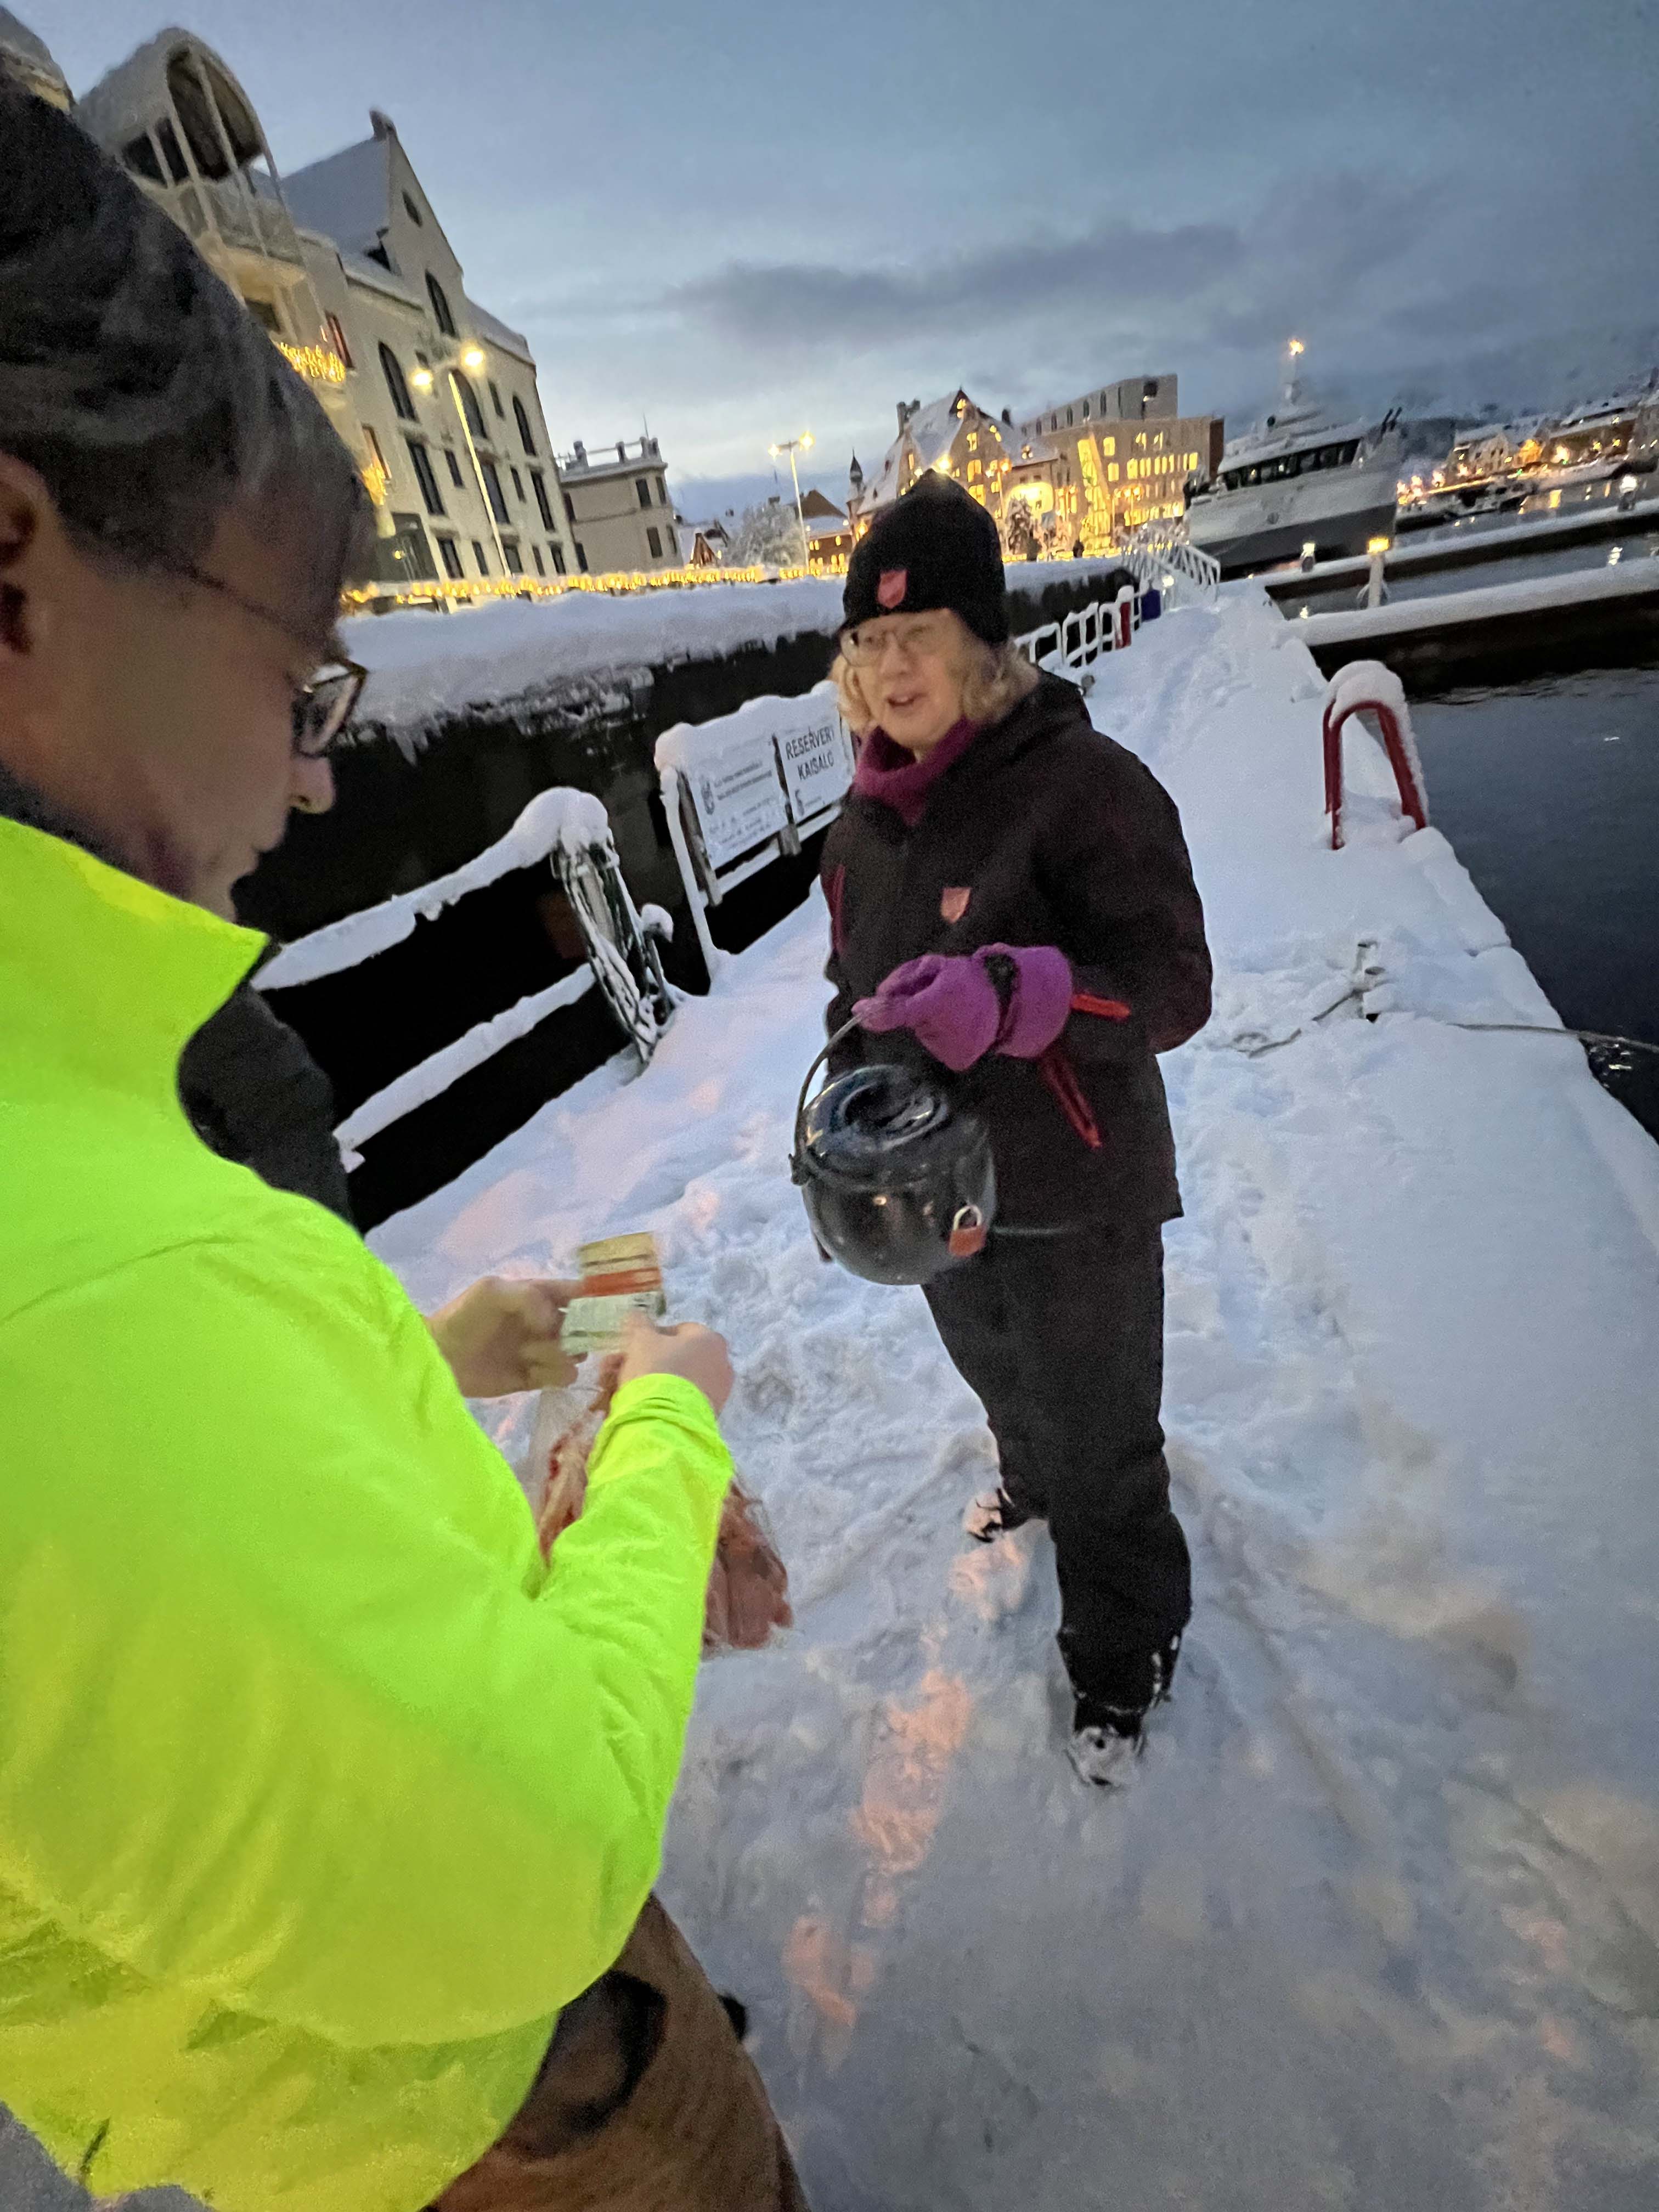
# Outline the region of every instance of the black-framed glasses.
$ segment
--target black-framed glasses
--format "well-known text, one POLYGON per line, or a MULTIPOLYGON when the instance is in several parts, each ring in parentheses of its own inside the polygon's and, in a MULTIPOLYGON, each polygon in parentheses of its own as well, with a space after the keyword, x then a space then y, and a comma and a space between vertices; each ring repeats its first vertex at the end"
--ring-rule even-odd
POLYGON ((369 672, 359 664, 342 659, 328 662, 310 682, 295 692, 292 709, 295 752, 301 757, 313 760, 325 755, 350 722, 369 672))
MULTIPOLYGON (((328 656, 308 682, 294 689, 292 709, 293 744, 295 755, 310 760, 323 757, 349 724, 370 672, 363 665, 343 656, 328 656)), ((273 626, 308 652, 315 650, 313 638, 296 630, 283 616, 185 560, 167 560, 154 563, 181 579, 218 594, 245 611, 273 626)))

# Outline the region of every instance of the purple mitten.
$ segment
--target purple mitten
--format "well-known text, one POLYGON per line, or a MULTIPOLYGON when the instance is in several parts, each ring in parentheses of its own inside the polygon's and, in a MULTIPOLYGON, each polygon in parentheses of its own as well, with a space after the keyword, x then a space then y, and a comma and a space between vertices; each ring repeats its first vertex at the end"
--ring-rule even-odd
POLYGON ((934 1058, 957 1073, 967 1070, 996 1044, 1003 1012, 995 988, 978 957, 929 954, 903 963, 886 978, 873 996, 857 1001, 853 1012, 862 1027, 872 1034, 908 1028, 934 1058))
POLYGON ((1069 1018, 1073 984, 1070 963, 1055 947, 1012 947, 1000 945, 985 947, 972 956, 926 955, 903 964, 886 978, 874 995, 857 1002, 853 1011, 860 1025, 872 1033, 908 1028, 929 1054, 955 1073, 963 1072, 993 1048, 1019 1059, 1036 1059, 1056 1040, 1069 1018), (1012 971, 1011 982, 1005 973, 1006 1006, 994 979, 993 962, 1005 963, 1012 971))
POLYGON ((1073 982, 1070 962, 1055 946, 1012 947, 999 945, 984 947, 974 957, 985 963, 999 957, 1012 963, 1017 975, 994 1042, 995 1049, 1009 1056, 1028 1060, 1038 1058, 1058 1039, 1070 1016, 1073 982))

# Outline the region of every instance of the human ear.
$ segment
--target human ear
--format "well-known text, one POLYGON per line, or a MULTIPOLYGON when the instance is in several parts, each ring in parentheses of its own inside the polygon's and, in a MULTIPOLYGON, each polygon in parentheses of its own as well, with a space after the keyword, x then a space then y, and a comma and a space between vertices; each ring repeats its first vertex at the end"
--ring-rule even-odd
POLYGON ((44 508, 50 509, 50 497, 36 473, 10 455, 0 451, 0 656, 21 659, 33 650, 38 640, 39 610, 32 605, 32 590, 38 558, 44 508))

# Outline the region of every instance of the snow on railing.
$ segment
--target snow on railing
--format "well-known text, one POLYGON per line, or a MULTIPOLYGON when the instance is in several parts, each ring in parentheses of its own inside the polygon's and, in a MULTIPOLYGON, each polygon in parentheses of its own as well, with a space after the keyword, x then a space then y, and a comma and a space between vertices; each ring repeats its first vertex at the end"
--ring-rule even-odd
POLYGON ((797 698, 763 696, 707 723, 678 725, 659 736, 653 752, 669 831, 708 973, 712 981, 720 958, 707 922, 708 908, 775 860, 799 853, 803 840, 834 819, 852 782, 856 754, 830 681, 797 698))
POLYGON ((548 861, 574 914, 586 946, 588 964, 468 1030, 359 1104, 334 1132, 348 1172, 362 1164, 360 1146, 532 1030, 554 1012, 574 1005, 598 983, 621 1028, 645 1065, 672 1010, 654 941, 672 929, 659 908, 636 910, 622 875, 605 805, 591 793, 555 787, 533 797, 507 834, 461 867, 415 890, 362 910, 287 945, 259 971, 255 981, 263 992, 294 988, 348 970, 410 938, 418 923, 514 871, 548 861))
POLYGON ((1222 575, 1219 562, 1190 543, 1184 519, 1146 523, 1127 536, 1121 556, 1145 588, 1152 587, 1171 596, 1177 585, 1188 586, 1203 603, 1212 603, 1222 575))
POLYGON ((1326 811, 1330 817, 1332 849, 1342 847, 1342 730, 1349 718, 1358 713, 1375 713, 1381 727, 1383 744, 1395 773, 1402 809, 1419 830, 1427 827, 1429 819, 1425 783, 1404 690, 1398 677, 1380 662, 1363 660, 1346 664, 1331 678, 1326 691, 1322 725, 1323 744, 1326 811))

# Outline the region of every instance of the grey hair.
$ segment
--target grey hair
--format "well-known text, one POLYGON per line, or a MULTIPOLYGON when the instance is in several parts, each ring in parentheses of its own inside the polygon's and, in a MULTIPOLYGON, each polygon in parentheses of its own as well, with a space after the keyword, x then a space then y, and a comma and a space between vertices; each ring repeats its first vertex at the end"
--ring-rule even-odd
POLYGON ((369 540, 368 495, 350 455, 315 398, 178 228, 67 116, 0 75, 0 448, 38 471, 68 528, 85 549, 143 568, 199 562, 228 510, 250 510, 304 549, 316 596, 312 613, 331 612, 343 582, 358 569, 369 540))

